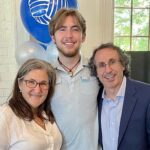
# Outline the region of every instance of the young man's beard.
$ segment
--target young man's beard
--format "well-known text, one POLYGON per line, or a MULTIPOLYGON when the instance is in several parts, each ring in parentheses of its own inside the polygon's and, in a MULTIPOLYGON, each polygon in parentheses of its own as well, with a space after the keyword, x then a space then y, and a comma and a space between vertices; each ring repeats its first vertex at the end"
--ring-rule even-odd
POLYGON ((70 53, 67 53, 57 47, 58 50, 63 56, 68 57, 72 57, 76 56, 79 52, 79 50, 80 48, 77 49, 70 53))

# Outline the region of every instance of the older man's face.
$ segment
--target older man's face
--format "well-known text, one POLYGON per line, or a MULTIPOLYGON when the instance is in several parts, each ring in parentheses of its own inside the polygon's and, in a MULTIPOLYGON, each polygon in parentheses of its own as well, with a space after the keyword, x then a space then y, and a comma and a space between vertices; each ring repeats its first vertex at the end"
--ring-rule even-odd
POLYGON ((119 89, 121 85, 123 78, 123 72, 125 68, 124 67, 121 63, 117 51, 110 48, 105 48, 96 52, 95 59, 94 59, 96 67, 98 77, 101 82, 104 86, 105 89, 119 89))

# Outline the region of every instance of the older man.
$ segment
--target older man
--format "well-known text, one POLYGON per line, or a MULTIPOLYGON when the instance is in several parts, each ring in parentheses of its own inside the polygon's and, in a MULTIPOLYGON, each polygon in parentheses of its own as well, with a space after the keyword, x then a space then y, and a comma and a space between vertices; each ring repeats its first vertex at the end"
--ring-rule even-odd
POLYGON ((100 82, 104 87, 100 89, 98 97, 99 117, 99 129, 100 127, 99 136, 99 142, 101 146, 102 146, 104 150, 150 150, 150 85, 148 84, 133 80, 128 78, 129 72, 129 60, 126 54, 118 47, 110 43, 106 43, 108 44, 103 44, 96 48, 91 58, 90 63, 92 69, 92 73, 94 73, 98 78, 100 82))

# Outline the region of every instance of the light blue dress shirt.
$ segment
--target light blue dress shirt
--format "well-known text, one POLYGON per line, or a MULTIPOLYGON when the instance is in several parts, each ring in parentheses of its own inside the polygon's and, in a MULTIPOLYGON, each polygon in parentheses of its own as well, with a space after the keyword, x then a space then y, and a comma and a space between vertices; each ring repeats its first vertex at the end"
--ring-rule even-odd
POLYGON ((118 142, 119 128, 120 122, 122 111, 124 99, 126 84, 126 77, 124 77, 120 88, 116 96, 115 100, 107 99, 105 95, 104 94, 104 90, 103 93, 102 97, 103 99, 102 108, 101 119, 102 131, 102 135, 103 149, 106 150, 117 150, 118 142))
POLYGON ((69 76, 69 74, 62 68, 58 62, 52 66, 55 66, 57 77, 56 89, 52 100, 52 110, 54 114, 57 123, 60 129, 63 136, 63 144, 61 150, 97 150, 98 148, 98 119, 97 100, 97 96, 99 88, 99 86, 96 78, 91 76, 90 77, 90 72, 86 62, 82 57, 80 63, 73 76, 73 77, 69 76))

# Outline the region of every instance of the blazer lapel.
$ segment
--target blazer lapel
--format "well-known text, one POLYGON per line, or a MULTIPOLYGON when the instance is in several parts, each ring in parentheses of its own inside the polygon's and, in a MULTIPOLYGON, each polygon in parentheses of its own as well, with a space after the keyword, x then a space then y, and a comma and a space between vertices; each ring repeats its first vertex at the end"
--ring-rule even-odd
POLYGON ((101 117, 102 103, 103 99, 102 98, 103 87, 101 87, 99 91, 97 99, 98 101, 98 114, 99 128, 99 143, 102 147, 102 136, 101 123, 101 117))
POLYGON ((132 80, 131 82, 128 78, 127 81, 127 82, 125 95, 123 107, 121 118, 120 123, 119 135, 118 142, 118 147, 123 137, 123 135, 124 135, 128 124, 133 111, 136 103, 137 99, 135 95, 135 91, 134 87, 132 83, 132 80))

